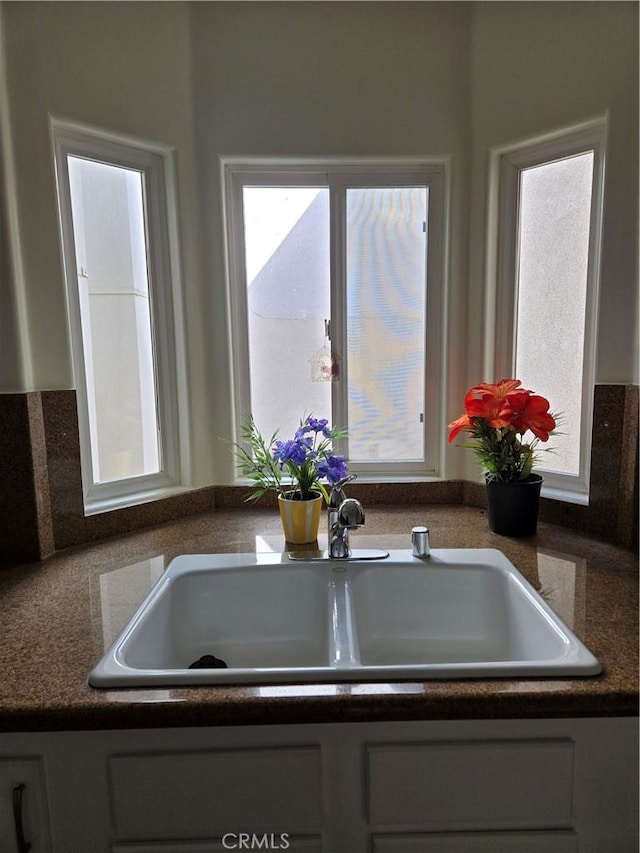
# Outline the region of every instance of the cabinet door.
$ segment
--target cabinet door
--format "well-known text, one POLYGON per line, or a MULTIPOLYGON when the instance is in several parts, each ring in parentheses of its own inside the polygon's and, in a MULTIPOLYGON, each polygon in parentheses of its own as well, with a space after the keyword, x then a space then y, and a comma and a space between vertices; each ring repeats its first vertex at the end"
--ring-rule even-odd
POLYGON ((116 845, 112 849, 112 853, 228 853, 228 851, 249 850, 261 850, 278 851, 290 853, 323 853, 322 841, 319 837, 311 838, 289 836, 285 834, 272 836, 268 835, 244 836, 237 834, 229 834, 223 839, 211 841, 189 842, 156 842, 116 845))
POLYGON ((578 853, 578 836, 572 831, 545 831, 541 832, 491 832, 487 833, 395 835, 373 837, 372 853, 578 853))
POLYGON ((226 833, 263 835, 318 836, 322 829, 322 790, 320 749, 313 746, 287 748, 220 750, 205 752, 112 756, 109 762, 113 821, 116 841, 219 840, 226 833))
POLYGON ((41 759, 30 757, 18 757, 0 760, 0 850, 4 853, 51 853, 51 846, 44 783, 44 773, 41 759))
POLYGON ((434 831, 521 829, 566 829, 572 827, 572 811, 574 744, 570 739, 435 742, 429 743, 372 745, 367 748, 368 808, 370 823, 381 829, 383 825, 434 831))

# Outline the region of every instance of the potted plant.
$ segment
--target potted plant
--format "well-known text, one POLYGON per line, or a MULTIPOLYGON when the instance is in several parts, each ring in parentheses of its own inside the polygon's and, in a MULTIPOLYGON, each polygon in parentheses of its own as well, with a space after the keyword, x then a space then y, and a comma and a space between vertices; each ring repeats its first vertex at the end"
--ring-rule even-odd
POLYGON ((346 436, 345 432, 330 427, 326 419, 318 419, 308 416, 302 420, 292 439, 282 440, 277 438, 277 431, 267 440, 260 433, 251 415, 241 427, 242 444, 234 444, 239 471, 252 482, 254 489, 247 497, 247 501, 256 501, 268 491, 277 493, 279 508, 286 540, 295 544, 314 542, 317 538, 322 500, 330 501, 326 484, 333 486, 347 475, 348 467, 344 456, 333 454, 333 441, 346 436))
POLYGON ((450 443, 464 430, 473 438, 463 446, 473 449, 485 473, 490 529, 499 534, 511 536, 530 536, 536 532, 540 492, 543 478, 532 472, 539 443, 546 442, 556 426, 556 419, 549 411, 549 400, 522 387, 520 380, 505 379, 495 384, 482 383, 471 388, 464 398, 465 414, 448 425, 450 443), (527 433, 532 434, 530 439, 524 440, 527 433))

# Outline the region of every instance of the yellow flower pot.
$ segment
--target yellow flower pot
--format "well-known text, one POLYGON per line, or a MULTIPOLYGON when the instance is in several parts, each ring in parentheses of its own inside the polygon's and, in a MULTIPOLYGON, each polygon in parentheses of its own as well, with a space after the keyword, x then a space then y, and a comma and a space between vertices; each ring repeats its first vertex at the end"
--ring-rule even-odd
POLYGON ((288 499, 280 495, 278 497, 278 503, 285 539, 292 544, 303 544, 315 542, 317 538, 323 499, 319 493, 316 498, 309 500, 296 500, 288 499))

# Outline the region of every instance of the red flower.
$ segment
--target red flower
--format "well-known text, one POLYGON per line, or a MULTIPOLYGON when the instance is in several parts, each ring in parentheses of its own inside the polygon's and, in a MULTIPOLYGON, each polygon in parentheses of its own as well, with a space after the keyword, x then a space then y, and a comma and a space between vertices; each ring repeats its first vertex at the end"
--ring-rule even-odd
POLYGON ((496 384, 482 383, 471 388, 464 398, 465 414, 446 427, 452 430, 448 439, 450 444, 463 429, 469 429, 473 427, 473 418, 480 418, 487 421, 489 427, 500 429, 510 425, 507 396, 521 385, 520 380, 503 380, 496 384))
POLYGON ((503 400, 521 386, 521 382, 518 380, 503 379, 499 383, 495 384, 482 383, 473 387, 469 393, 473 392, 479 395, 483 398, 489 397, 498 400, 503 400))
POLYGON ((548 400, 523 387, 518 379, 504 379, 495 384, 481 383, 472 387, 464 397, 465 413, 447 426, 450 431, 449 440, 450 444, 463 429, 470 434, 472 440, 466 445, 474 451, 485 473, 487 481, 514 482, 527 479, 536 463, 536 446, 539 441, 547 441, 556 424, 555 418, 550 414, 548 400), (530 430, 534 438, 525 441, 524 436, 530 430))
POLYGON ((447 425, 447 429, 451 429, 452 431, 449 436, 448 441, 450 444, 462 430, 473 426, 473 422, 469 416, 465 414, 453 422, 447 425))
POLYGON ((549 401, 522 387, 520 380, 504 379, 495 384, 481 383, 471 388, 464 398, 465 413, 446 427, 451 430, 448 440, 450 444, 464 428, 472 432, 475 419, 483 419, 490 428, 501 429, 512 426, 516 432, 522 434, 530 429, 541 441, 547 441, 550 433, 556 426, 555 420, 549 412, 549 401))
POLYGON ((523 390, 510 395, 507 399, 508 410, 510 423, 518 433, 523 433, 529 430, 541 440, 547 442, 549 434, 556 426, 555 420, 549 412, 549 401, 545 398, 523 390))
POLYGON ((477 387, 471 389, 465 397, 464 403, 466 412, 469 417, 481 418, 487 421, 488 425, 495 428, 502 428, 509 425, 508 417, 505 417, 505 400, 493 395, 487 394, 478 396, 479 393, 477 387))

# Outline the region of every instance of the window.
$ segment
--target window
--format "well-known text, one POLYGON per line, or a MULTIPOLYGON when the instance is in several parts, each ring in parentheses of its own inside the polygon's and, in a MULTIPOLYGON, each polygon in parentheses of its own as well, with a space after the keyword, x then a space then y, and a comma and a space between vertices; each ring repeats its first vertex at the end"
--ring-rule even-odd
POLYGON ((550 442, 552 452, 541 454, 539 467, 548 486, 584 495, 588 492, 593 390, 595 379, 596 319, 604 165, 604 124, 596 123, 582 130, 502 153, 500 167, 500 252, 498 280, 496 375, 512 375, 550 400, 552 411, 560 413, 559 431, 550 442))
POLYGON ((148 492, 175 486, 180 482, 172 285, 171 249, 175 252, 175 241, 170 232, 167 202, 168 154, 141 143, 117 140, 104 134, 54 121, 53 130, 60 222, 80 432, 82 472, 86 512, 134 502, 148 492))
POLYGON ((349 433, 341 450, 348 456, 352 471, 375 476, 435 475, 439 469, 443 274, 442 253, 444 165, 387 164, 381 165, 292 164, 281 166, 225 162, 235 401, 238 424, 251 411, 262 434, 292 435, 303 415, 325 416, 349 433))

